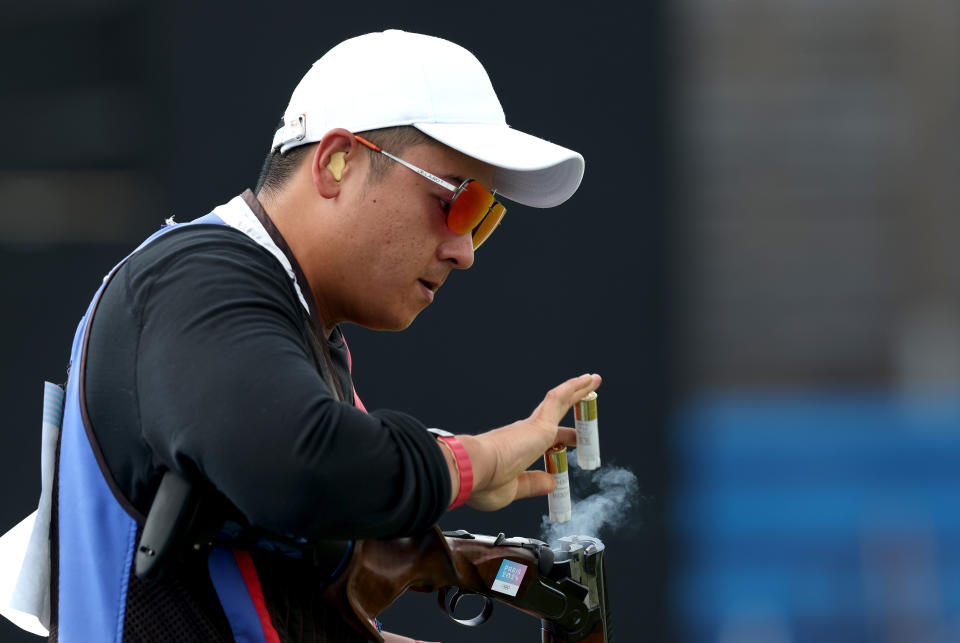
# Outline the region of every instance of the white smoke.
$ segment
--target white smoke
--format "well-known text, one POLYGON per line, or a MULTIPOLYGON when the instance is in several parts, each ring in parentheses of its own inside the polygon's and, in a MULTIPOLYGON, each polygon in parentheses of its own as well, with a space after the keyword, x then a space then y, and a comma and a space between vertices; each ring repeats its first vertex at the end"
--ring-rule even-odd
POLYGON ((568 469, 571 482, 572 516, 570 521, 559 523, 550 522, 549 515, 542 516, 541 526, 542 540, 552 545, 561 537, 575 535, 599 537, 601 529, 612 530, 620 528, 629 517, 630 511, 638 502, 638 482, 635 474, 626 468, 611 466, 603 466, 597 470, 585 471, 577 466, 576 449, 568 452, 568 469), (595 492, 581 499, 576 496, 576 491, 594 488, 595 492))

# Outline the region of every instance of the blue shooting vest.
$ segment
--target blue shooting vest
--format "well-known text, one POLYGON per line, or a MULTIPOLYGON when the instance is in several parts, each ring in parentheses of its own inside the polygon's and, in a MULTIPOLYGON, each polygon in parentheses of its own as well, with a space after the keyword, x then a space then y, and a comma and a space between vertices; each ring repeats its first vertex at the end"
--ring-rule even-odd
MULTIPOLYGON (((57 583, 57 616, 58 640, 62 643, 120 642, 123 638, 128 586, 137 543, 138 521, 125 507, 129 505, 115 487, 108 471, 99 464, 100 449, 90 427, 86 426, 82 416, 80 390, 90 318, 104 289, 125 258, 105 278, 78 326, 71 350, 71 371, 66 390, 57 471, 57 558, 59 565, 57 583)), ((210 576, 237 642, 269 643, 280 640, 270 622, 256 576, 248 559, 225 547, 215 547, 208 560, 210 576)), ((172 229, 195 224, 226 224, 212 213, 188 223, 165 226, 142 243, 134 253, 172 229)))

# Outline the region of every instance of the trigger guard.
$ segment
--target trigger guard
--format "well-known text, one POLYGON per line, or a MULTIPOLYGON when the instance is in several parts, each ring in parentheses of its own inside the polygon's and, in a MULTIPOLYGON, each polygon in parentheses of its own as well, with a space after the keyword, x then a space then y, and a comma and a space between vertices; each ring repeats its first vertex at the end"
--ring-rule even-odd
POLYGON ((445 587, 438 590, 438 603, 448 616, 452 620, 466 627, 476 627, 483 624, 489 619, 492 614, 493 608, 493 601, 489 597, 471 592, 466 592, 458 587, 445 587), (468 619, 461 619, 454 616, 457 605, 462 598, 471 595, 483 596, 485 602, 484 607, 478 615, 468 619), (453 588, 455 592, 447 598, 453 588))

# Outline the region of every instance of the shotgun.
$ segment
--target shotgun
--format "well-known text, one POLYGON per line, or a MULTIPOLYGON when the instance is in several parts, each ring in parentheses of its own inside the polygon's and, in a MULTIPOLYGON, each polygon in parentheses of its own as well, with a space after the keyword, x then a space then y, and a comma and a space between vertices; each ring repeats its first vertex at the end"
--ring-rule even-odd
POLYGON ((350 625, 369 640, 381 643, 382 639, 371 621, 408 589, 437 592, 438 602, 451 619, 465 626, 479 626, 491 616, 494 601, 505 603, 541 620, 542 643, 611 643, 612 637, 603 559, 605 546, 599 539, 585 536, 562 537, 555 549, 536 539, 475 535, 465 531, 442 532, 436 527, 418 537, 358 541, 348 566, 325 590, 325 598, 336 606, 350 625), (470 594, 484 597, 484 606, 480 614, 468 619, 457 618, 454 613, 460 600, 470 594))
MULTIPOLYGON (((482 624, 491 617, 494 601, 502 602, 541 620, 542 643, 611 643, 612 637, 603 558, 605 546, 599 539, 587 536, 562 537, 554 548, 537 539, 472 534, 463 530, 444 532, 435 526, 421 535, 387 540, 369 539, 356 541, 345 568, 324 588, 324 599, 334 606, 356 633, 350 642, 383 641, 372 621, 407 590, 436 591, 439 604, 451 619, 471 628, 482 624), (462 598, 476 594, 484 598, 483 611, 471 618, 459 618, 454 614, 462 598)), ((134 563, 135 574, 142 578, 155 578, 166 568, 192 559, 192 564, 220 538, 215 535, 223 521, 201 501, 207 496, 174 472, 166 472, 145 521, 134 563)), ((311 544, 301 558, 317 566, 339 560, 346 550, 346 543, 328 542, 311 544)), ((293 549, 304 545, 291 541, 287 544, 293 549)), ((242 539, 250 547, 257 538, 242 539)), ((241 541, 230 540, 228 546, 241 545, 241 541)))

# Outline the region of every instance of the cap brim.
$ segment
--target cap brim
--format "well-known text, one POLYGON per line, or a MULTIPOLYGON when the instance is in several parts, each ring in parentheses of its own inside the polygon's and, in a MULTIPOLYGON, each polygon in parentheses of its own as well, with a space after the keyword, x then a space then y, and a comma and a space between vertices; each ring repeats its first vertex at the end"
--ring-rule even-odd
POLYGON ((499 194, 524 205, 541 208, 553 207, 562 203, 576 192, 584 172, 584 159, 579 153, 501 124, 427 123, 414 123, 413 126, 436 140, 471 157, 496 167, 493 186, 499 194))

